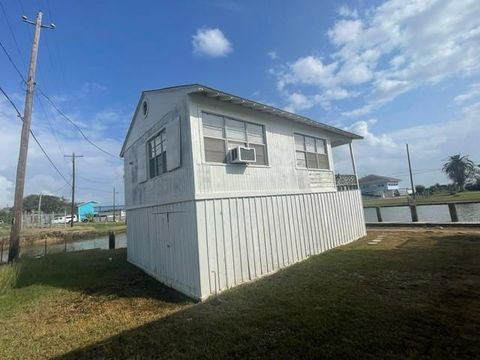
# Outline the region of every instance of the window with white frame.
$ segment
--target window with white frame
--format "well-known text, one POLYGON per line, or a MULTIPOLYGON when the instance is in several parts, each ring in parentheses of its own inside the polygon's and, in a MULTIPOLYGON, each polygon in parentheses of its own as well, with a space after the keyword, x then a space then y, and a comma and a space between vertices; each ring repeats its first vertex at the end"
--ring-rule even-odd
POLYGON ((256 164, 263 165, 267 165, 267 153, 264 132, 264 126, 231 118, 202 112, 203 131, 205 152, 205 160, 208 162, 228 163, 228 152, 233 148, 239 146, 244 146, 255 149, 256 153, 256 164))
POLYGON ((324 139, 316 138, 299 134, 294 134, 295 142, 296 161, 297 167, 313 169, 330 169, 326 142, 324 139))
POLYGON ((148 141, 149 174, 149 178, 152 178, 162 174, 167 171, 166 149, 166 133, 165 129, 158 134, 154 137, 148 141))

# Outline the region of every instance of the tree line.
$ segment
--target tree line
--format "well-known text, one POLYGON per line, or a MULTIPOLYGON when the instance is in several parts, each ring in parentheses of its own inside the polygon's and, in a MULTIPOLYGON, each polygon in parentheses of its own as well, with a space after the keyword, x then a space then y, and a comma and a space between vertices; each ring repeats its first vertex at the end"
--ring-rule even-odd
MULTIPOLYGON (((41 211, 45 213, 64 213, 65 211, 70 212, 71 203, 66 200, 65 198, 51 195, 42 195, 41 202, 41 211)), ((40 195, 36 194, 26 196, 23 200, 23 207, 24 211, 30 212, 34 211, 38 211, 39 201, 40 195)), ((0 209, 0 220, 3 220, 4 223, 10 223, 13 216, 13 207, 8 208, 0 209)))
POLYGON ((475 164, 475 162, 470 159, 468 155, 456 154, 449 157, 443 165, 442 170, 452 182, 451 184, 443 185, 437 183, 429 187, 426 187, 422 185, 415 185, 415 192, 420 195, 433 194, 437 193, 450 192, 450 193, 462 191, 480 191, 480 164, 475 164))

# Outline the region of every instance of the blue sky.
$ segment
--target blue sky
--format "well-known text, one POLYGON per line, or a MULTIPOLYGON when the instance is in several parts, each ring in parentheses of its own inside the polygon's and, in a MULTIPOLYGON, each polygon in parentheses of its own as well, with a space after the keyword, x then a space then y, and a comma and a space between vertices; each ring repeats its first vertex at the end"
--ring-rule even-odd
MULTIPOLYGON (((360 175, 373 173, 394 176, 408 180, 404 144, 410 142, 416 181, 426 185, 447 181, 438 169, 447 156, 456 153, 470 154, 475 161, 480 162, 477 140, 480 134, 480 2, 472 0, 405 0, 329 2, 323 1, 277 1, 273 7, 271 1, 107 1, 1 0, 19 47, 18 51, 3 13, 0 14, 0 39, 24 74, 31 42, 31 27, 19 21, 24 13, 32 20, 38 10, 44 11, 44 23, 56 23, 56 30, 42 30, 37 83, 95 142, 114 153, 118 153, 141 90, 190 83, 200 83, 296 112, 362 134, 366 139, 355 145, 360 175)), ((36 96, 33 128, 62 172, 68 177, 71 165, 62 155, 74 151, 86 156, 78 162, 79 200, 96 199, 108 204, 112 185, 122 189, 122 162, 104 155, 91 146, 41 97, 36 96)), ((12 203, 14 176, 18 152, 19 122, 3 98, 0 103, 0 206, 12 203)), ((26 193, 46 192, 70 196, 68 187, 43 158, 33 142, 30 148, 26 193)), ((23 110, 23 88, 18 76, 4 54, 0 53, 0 85, 11 94, 18 106, 23 110)), ((335 153, 339 171, 346 169, 345 154, 340 150, 335 153)))

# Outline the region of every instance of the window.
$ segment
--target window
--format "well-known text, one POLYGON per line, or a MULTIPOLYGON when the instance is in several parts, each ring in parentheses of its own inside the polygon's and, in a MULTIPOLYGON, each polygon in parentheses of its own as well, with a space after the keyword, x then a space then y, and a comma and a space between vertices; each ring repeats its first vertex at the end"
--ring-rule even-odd
POLYGON ((228 159, 228 152, 233 148, 239 146, 244 146, 254 148, 256 152, 256 164, 263 165, 267 165, 267 158, 264 131, 264 126, 212 114, 203 112, 202 116, 205 153, 205 158, 207 162, 212 162, 227 163, 228 159))
POLYGON ((329 169, 329 163, 327 151, 326 141, 323 139, 315 138, 298 134, 294 134, 295 144, 296 161, 297 167, 305 168, 318 169, 329 169))
POLYGON ((165 137, 166 133, 164 129, 160 133, 150 140, 148 141, 149 165, 149 177, 152 178, 164 173, 167 171, 166 150, 166 144, 165 137))

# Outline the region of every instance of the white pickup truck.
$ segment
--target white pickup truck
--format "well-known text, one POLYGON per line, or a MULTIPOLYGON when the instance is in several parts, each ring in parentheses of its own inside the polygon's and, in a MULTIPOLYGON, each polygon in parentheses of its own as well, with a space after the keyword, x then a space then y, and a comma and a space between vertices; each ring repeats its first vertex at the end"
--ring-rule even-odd
MULTIPOLYGON (((65 216, 55 217, 52 222, 52 224, 63 224, 70 223, 71 221, 71 215, 69 215, 65 216)), ((78 222, 77 216, 75 214, 74 217, 74 222, 78 222)))

